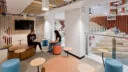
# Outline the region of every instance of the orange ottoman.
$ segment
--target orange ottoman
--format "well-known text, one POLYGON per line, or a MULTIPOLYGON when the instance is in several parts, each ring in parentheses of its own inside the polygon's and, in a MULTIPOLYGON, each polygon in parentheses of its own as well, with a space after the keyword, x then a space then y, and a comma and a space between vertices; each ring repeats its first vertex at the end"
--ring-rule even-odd
POLYGON ((60 54, 61 54, 62 50, 62 47, 60 45, 57 45, 53 46, 53 54, 57 54, 55 55, 60 54))

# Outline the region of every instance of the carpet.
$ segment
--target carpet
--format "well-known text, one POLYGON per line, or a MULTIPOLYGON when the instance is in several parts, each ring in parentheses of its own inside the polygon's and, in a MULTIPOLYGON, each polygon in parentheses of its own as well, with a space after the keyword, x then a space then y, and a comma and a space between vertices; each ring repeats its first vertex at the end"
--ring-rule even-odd
MULTIPOLYGON (((63 52, 61 55, 54 55, 46 52, 40 51, 38 51, 34 56, 28 59, 21 61, 21 72, 37 72, 37 67, 33 67, 29 65, 31 64, 29 64, 32 59, 34 59, 38 57, 44 57, 46 60, 46 62, 55 58, 55 57, 62 56, 66 56, 66 53, 63 52)), ((87 63, 90 64, 90 65, 95 67, 96 71, 97 72, 103 72, 105 71, 101 70, 103 66, 100 64, 92 60, 85 58, 81 60, 76 60, 76 62, 78 62, 79 64, 79 62, 83 63, 87 63), (92 63, 93 63, 93 64, 92 65, 92 63)), ((42 66, 40 66, 40 72, 41 72, 42 66)), ((76 59, 76 58, 72 56, 72 57, 76 59)), ((75 66, 75 65, 74 64, 74 66, 75 66)), ((78 70, 78 72, 79 72, 79 71, 78 70)))

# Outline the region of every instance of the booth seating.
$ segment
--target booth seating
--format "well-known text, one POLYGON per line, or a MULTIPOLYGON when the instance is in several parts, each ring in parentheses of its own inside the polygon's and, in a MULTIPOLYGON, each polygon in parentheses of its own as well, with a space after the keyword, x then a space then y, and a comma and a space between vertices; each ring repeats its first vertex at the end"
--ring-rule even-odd
POLYGON ((11 59, 9 60, 8 60, 2 63, 1 67, 1 71, 4 72, 20 72, 20 60, 18 59, 11 59))
POLYGON ((62 50, 62 49, 61 45, 54 45, 53 48, 53 54, 57 55, 60 54, 61 54, 62 50))
POLYGON ((16 45, 15 45, 9 48, 8 53, 8 59, 16 58, 20 58, 18 59, 23 60, 33 56, 35 54, 36 50, 33 46, 29 46, 26 44, 18 44, 16 45), (19 49, 25 49, 25 51, 20 53, 16 53, 15 51, 19 49))
POLYGON ((108 58, 105 60, 105 72, 123 72, 123 64, 117 60, 116 59, 112 59, 108 58))

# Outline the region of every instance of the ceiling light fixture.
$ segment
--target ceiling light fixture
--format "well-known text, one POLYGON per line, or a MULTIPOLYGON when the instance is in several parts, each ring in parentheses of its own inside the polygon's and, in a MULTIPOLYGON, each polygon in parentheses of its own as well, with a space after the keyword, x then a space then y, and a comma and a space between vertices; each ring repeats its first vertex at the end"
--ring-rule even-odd
POLYGON ((42 10, 47 11, 49 11, 49 0, 42 0, 42 10))

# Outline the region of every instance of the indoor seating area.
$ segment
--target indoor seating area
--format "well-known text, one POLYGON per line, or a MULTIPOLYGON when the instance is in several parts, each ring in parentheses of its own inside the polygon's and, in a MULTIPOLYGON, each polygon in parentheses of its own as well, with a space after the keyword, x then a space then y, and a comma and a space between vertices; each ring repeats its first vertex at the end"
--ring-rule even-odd
POLYGON ((0 0, 0 72, 128 72, 128 15, 128 0, 0 0))

